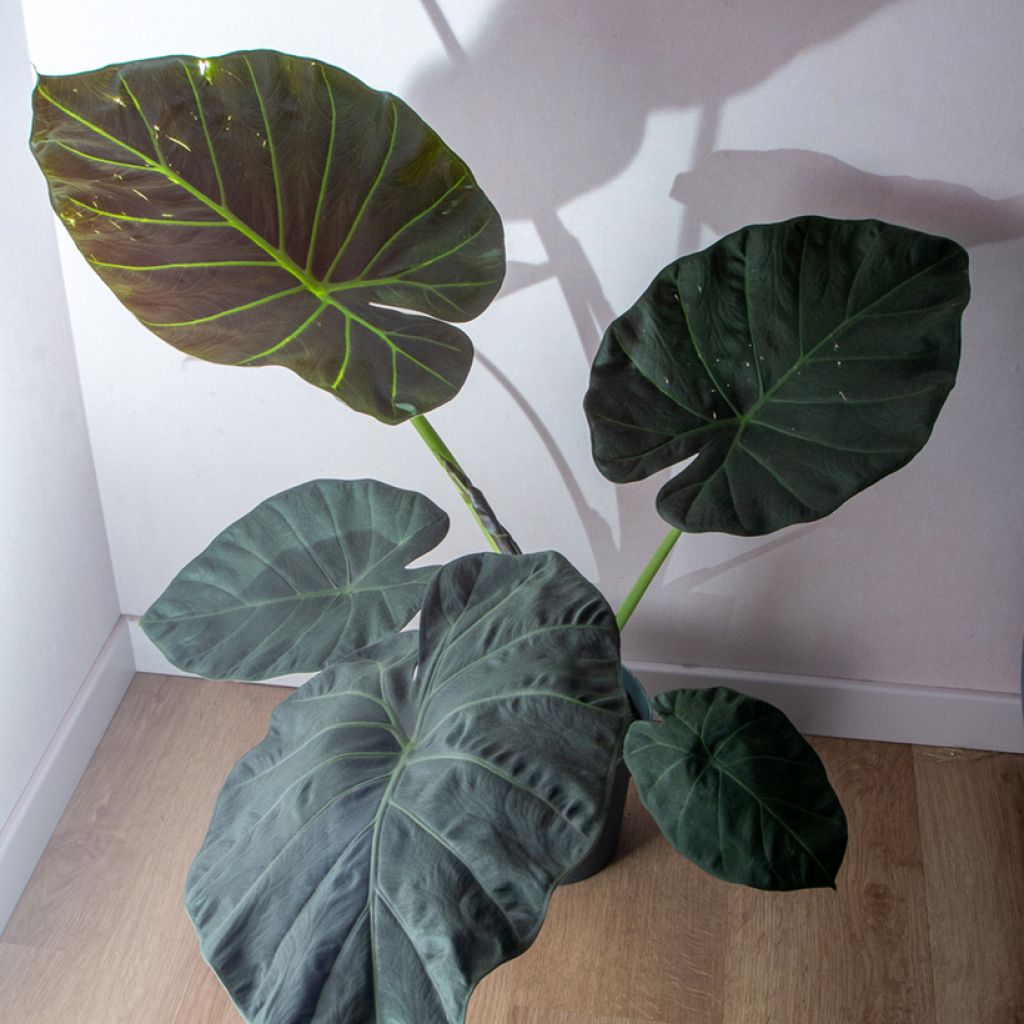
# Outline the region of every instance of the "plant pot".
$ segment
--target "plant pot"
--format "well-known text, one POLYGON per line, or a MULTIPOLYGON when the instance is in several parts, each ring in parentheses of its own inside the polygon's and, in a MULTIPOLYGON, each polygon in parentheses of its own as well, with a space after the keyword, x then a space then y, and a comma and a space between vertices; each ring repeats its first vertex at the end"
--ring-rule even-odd
MULTIPOLYGON (((618 761, 609 799, 605 823, 598 839, 591 851, 567 874, 560 884, 565 885, 586 880, 605 868, 614 858, 618 843, 630 775, 621 756, 618 761)), ((638 680, 628 669, 620 665, 620 680, 629 701, 631 710, 635 719, 650 721, 653 715, 649 699, 638 680)))

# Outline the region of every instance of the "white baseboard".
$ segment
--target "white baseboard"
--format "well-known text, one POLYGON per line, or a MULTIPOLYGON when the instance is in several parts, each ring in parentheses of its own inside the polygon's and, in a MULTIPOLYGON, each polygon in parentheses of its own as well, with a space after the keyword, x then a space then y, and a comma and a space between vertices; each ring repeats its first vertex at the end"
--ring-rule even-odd
POLYGON ((1024 752, 1024 721, 1020 694, 812 677, 634 662, 628 665, 651 695, 673 689, 722 686, 768 701, 782 710, 804 734, 1020 753, 1024 752))
MULTIPOLYGON (((645 662, 631 662, 629 666, 652 695, 676 688, 726 686, 777 705, 805 734, 1024 753, 1024 721, 1019 694, 777 674, 770 673, 680 666, 645 662)), ((142 632, 136 619, 129 619, 137 670, 165 674, 187 675, 170 664, 142 632)), ((310 677, 296 675, 268 681, 277 685, 298 685, 310 677)))
MULTIPOLYGON (((168 661, 160 651, 146 635, 139 624, 139 615, 123 616, 128 624, 134 660, 137 672, 196 678, 195 674, 181 670, 168 661)), ((299 686, 311 677, 312 673, 281 676, 261 682, 257 681, 255 685, 299 686)))
MULTIPOLYGON (((637 662, 629 664, 651 695, 680 687, 726 686, 770 702, 782 709, 800 730, 806 734, 1024 753, 1024 727, 1020 694, 893 684, 637 662)), ((129 616, 120 617, 64 717, 15 808, 0 830, 0 931, 6 923, 136 671, 183 674, 164 659, 129 616)), ((278 685, 298 685, 307 676, 294 676, 270 681, 278 685)))
POLYGON ((57 729, 22 795, 0 830, 0 931, 5 926, 129 684, 135 672, 127 623, 123 617, 118 620, 57 729))

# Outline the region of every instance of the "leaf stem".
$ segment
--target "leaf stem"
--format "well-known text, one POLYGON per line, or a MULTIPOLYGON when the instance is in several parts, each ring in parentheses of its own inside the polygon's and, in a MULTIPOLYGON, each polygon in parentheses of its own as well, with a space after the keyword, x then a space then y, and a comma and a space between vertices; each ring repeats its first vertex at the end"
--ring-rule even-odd
POLYGON ((623 630, 646 591, 668 556, 681 534, 680 530, 673 527, 668 532, 647 564, 642 571, 616 614, 616 620, 619 630, 623 630))
POLYGON ((447 474, 479 527, 485 536, 491 549, 497 553, 520 554, 521 550, 514 540, 497 519, 483 493, 472 482, 450 450, 424 415, 416 415, 410 422, 447 474))

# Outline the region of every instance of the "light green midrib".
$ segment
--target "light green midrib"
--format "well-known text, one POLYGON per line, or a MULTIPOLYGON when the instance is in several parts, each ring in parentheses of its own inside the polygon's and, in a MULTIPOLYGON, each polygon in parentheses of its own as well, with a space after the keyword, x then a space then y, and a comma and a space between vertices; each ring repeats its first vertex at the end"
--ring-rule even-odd
MULTIPOLYGON (((398 354, 450 387, 453 383, 398 346, 383 332, 356 314, 348 307, 334 297, 331 292, 342 288, 331 288, 326 282, 347 246, 348 241, 358 225, 354 224, 324 279, 316 279, 279 248, 273 245, 243 222, 224 204, 216 202, 181 176, 164 162, 155 160, 55 100, 43 87, 38 86, 39 94, 53 106, 94 133, 143 161, 147 169, 161 174, 222 219, 225 225, 233 228, 268 255, 278 267, 294 277, 324 305, 329 305, 339 310, 346 319, 359 323, 384 342, 392 353, 393 360, 398 354)), ((269 349, 247 358, 245 362, 251 362, 283 347, 279 343, 269 349)), ((399 278, 381 279, 381 283, 407 285, 411 283, 399 278)), ((351 287, 371 287, 374 282, 355 279, 351 287)), ((369 200, 375 190, 376 182, 364 202, 369 200)), ((393 390, 397 383, 397 373, 393 372, 393 390)), ((335 389, 341 382, 340 378, 334 385, 335 389)), ((93 209, 83 203, 87 210, 93 209)), ((425 283, 426 288, 435 287, 425 283)), ((288 340, 294 340, 294 333, 288 340)))
MULTIPOLYGON (((490 218, 457 246, 407 268, 400 274, 376 278, 363 277, 401 234, 436 207, 454 189, 453 185, 428 207, 422 210, 407 222, 386 241, 357 276, 348 281, 329 282, 330 272, 318 279, 305 272, 314 286, 322 286, 324 292, 362 289, 392 285, 430 290, 449 301, 440 293, 444 289, 484 286, 497 283, 494 278, 477 281, 443 282, 413 281, 402 275, 423 269, 445 258, 475 239, 489 224, 490 218)), ((112 160, 82 151, 65 143, 56 143, 62 148, 86 160, 139 170, 146 170, 163 174, 202 202, 225 221, 221 225, 214 221, 183 221, 166 218, 142 218, 99 210, 71 197, 67 198, 88 212, 118 219, 172 226, 181 224, 220 227, 247 228, 242 222, 223 215, 231 213, 224 203, 217 203, 182 179, 168 166, 155 161, 100 129, 92 123, 59 104, 41 89, 41 94, 56 107, 100 135, 146 162, 146 166, 112 160)), ((91 261, 96 265, 117 269, 141 271, 186 267, 229 265, 278 266, 294 275, 296 265, 279 247, 275 247, 254 231, 248 238, 274 258, 268 263, 257 261, 218 261, 142 266, 133 266, 91 261)), ((460 184, 468 175, 463 175, 456 184, 460 184)), ((309 282, 303 278, 302 283, 310 288, 309 282)), ((315 232, 319 227, 318 219, 314 225, 315 232)), ((211 161, 216 158, 211 148, 211 161)), ((220 171, 214 163, 215 173, 220 171)))
POLYGON ((39 85, 39 94, 53 106, 97 135, 143 161, 147 169, 162 174, 171 182, 181 188, 271 257, 278 266, 285 270, 316 294, 321 284, 292 260, 289 256, 250 228, 226 206, 212 199, 185 179, 164 162, 156 160, 108 132, 86 118, 55 100, 43 87, 39 85))
POLYGON ((134 272, 158 271, 176 269, 209 269, 221 267, 243 267, 247 266, 258 267, 277 266, 276 261, 270 260, 233 260, 211 261, 189 261, 147 265, 132 265, 115 263, 93 259, 89 259, 90 265, 113 269, 134 272))
POLYGON ((257 308, 286 297, 300 294, 303 290, 301 285, 267 295, 259 298, 219 312, 187 321, 173 322, 154 322, 140 319, 141 323, 150 328, 175 328, 195 326, 219 320, 225 317, 257 308))
POLYGON ((406 231, 416 223, 431 213, 457 188, 461 186, 468 176, 468 169, 447 189, 430 204, 394 232, 383 244, 365 265, 361 273, 367 273, 395 241, 406 231))
POLYGON ((333 92, 327 79, 322 64, 318 69, 325 86, 331 109, 331 127, 328 144, 314 216, 313 224, 307 249, 306 272, 309 272, 313 262, 321 223, 322 210, 332 163, 337 130, 337 112, 333 92))
POLYGON ((226 192, 220 168, 199 94, 190 70, 186 63, 182 60, 181 65, 184 71, 194 98, 198 114, 217 183, 221 202, 226 203, 226 192))
POLYGON ((275 195, 278 229, 278 250, 284 243, 284 217, 281 182, 274 142, 268 116, 262 95, 253 69, 248 57, 243 56, 243 60, 249 72, 266 133, 266 142, 269 150, 275 195))
POLYGON ((392 114, 392 121, 389 142, 384 158, 370 187, 365 195, 342 243, 331 262, 326 273, 326 277, 330 277, 344 256, 362 221, 363 216, 377 190, 389 164, 392 156, 397 135, 398 112, 396 104, 391 99, 390 106, 392 114))
MULTIPOLYGON (((418 288, 435 292, 439 294, 444 290, 486 286, 496 283, 496 279, 450 282, 430 282, 412 281, 400 276, 392 275, 379 278, 356 278, 349 281, 331 283, 323 288, 326 292, 353 291, 390 286, 418 288)), ((129 272, 145 272, 181 269, 210 269, 222 267, 262 267, 281 266, 277 260, 231 260, 187 261, 145 265, 122 264, 89 258, 90 265, 129 272)), ((174 225, 175 221, 154 219, 155 223, 174 225)), ((100 212, 84 203, 84 209, 100 212)))

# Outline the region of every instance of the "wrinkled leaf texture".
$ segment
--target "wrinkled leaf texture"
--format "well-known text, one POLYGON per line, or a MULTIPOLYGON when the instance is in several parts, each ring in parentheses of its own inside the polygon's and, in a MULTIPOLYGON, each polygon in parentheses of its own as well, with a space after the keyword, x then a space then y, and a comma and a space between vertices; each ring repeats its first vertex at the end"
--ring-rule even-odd
POLYGON ((247 1020, 260 1024, 299 1020, 311 1024, 452 1024, 464 1021, 470 991, 484 974, 529 946, 540 927, 553 889, 598 837, 629 711, 618 678, 618 635, 613 615, 601 595, 558 554, 545 553, 521 556, 471 555, 448 564, 432 582, 423 609, 420 634, 405 633, 351 656, 301 687, 275 710, 268 737, 236 765, 218 798, 210 830, 187 880, 186 902, 205 954, 247 1020))
POLYGON ((162 339, 191 356, 236 366, 283 365, 360 411, 392 424, 438 406, 459 391, 472 361, 472 343, 453 323, 473 319, 493 300, 505 272, 502 221, 461 159, 401 100, 323 62, 260 49, 212 58, 173 56, 133 62, 75 75, 40 77, 34 93, 33 152, 48 180, 52 205, 86 259, 126 307, 162 339))

